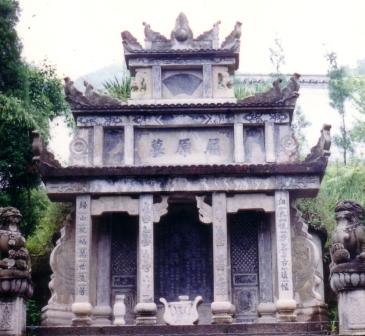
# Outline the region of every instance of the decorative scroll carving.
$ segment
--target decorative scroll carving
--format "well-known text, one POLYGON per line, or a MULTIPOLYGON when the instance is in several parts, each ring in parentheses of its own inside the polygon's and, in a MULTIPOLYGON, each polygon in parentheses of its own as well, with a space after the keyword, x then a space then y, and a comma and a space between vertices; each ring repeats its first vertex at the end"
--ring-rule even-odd
POLYGON ((182 295, 179 297, 179 301, 175 302, 169 302, 164 298, 160 298, 160 302, 164 304, 165 310, 163 317, 165 322, 169 325, 192 325, 198 322, 199 315, 197 309, 198 305, 204 301, 201 296, 195 297, 194 301, 190 301, 188 296, 182 295))
POLYGON ((228 35, 224 41, 221 46, 222 49, 227 49, 231 50, 235 52, 239 52, 240 48, 240 44, 241 30, 242 23, 237 21, 232 32, 228 35))
POLYGON ((331 141, 331 137, 330 133, 331 125, 326 124, 322 126, 321 135, 316 145, 312 148, 310 152, 307 156, 304 161, 307 162, 313 162, 323 160, 327 161, 330 154, 331 141))
POLYGON ((162 201, 159 203, 157 203, 153 204, 153 222, 158 223, 160 220, 161 216, 162 216, 167 213, 168 209, 168 196, 162 196, 162 201))
POLYGON ((318 266, 321 261, 321 258, 317 247, 308 231, 308 227, 303 218, 295 203, 292 203, 293 238, 292 241, 292 251, 294 258, 296 261, 293 266, 293 280, 294 290, 298 300, 300 302, 305 306, 312 306, 317 305, 323 302, 323 299, 320 293, 320 287, 322 283, 322 275, 318 273, 318 266))
POLYGON ((74 213, 67 215, 60 232, 62 236, 57 240, 56 245, 50 256, 50 264, 52 272, 49 288, 51 292, 51 297, 48 302, 48 305, 71 305, 74 300, 75 263, 74 261, 75 255, 75 244, 73 219, 74 213))
POLYGON ((199 218, 202 223, 208 224, 212 223, 213 213, 212 207, 204 201, 205 196, 196 196, 197 205, 199 212, 199 218))

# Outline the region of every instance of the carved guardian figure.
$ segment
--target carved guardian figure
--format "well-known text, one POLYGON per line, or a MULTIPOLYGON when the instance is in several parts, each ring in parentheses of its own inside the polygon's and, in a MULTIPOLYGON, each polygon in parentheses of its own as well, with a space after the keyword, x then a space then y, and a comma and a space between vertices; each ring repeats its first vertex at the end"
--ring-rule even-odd
POLYGON ((31 272, 29 251, 25 247, 25 240, 19 230, 19 224, 22 217, 18 209, 11 207, 0 208, 0 296, 19 296, 29 298, 33 292, 33 287, 31 281, 30 270, 31 272))
POLYGON ((336 223, 337 221, 336 227, 333 233, 331 251, 332 263, 332 267, 337 264, 345 263, 351 261, 358 261, 365 262, 365 227, 363 223, 364 211, 360 204, 350 200, 344 200, 338 202, 335 209, 336 223))

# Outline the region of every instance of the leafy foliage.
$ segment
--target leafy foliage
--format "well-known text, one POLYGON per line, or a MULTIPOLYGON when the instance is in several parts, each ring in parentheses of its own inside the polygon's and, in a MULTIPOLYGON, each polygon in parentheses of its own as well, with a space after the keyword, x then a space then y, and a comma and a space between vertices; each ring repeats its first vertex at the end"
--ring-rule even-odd
POLYGON ((115 75, 114 79, 105 81, 103 84, 103 86, 106 92, 111 96, 122 100, 125 101, 129 98, 130 98, 131 92, 131 86, 132 80, 130 76, 129 75, 125 75, 125 76, 120 79, 118 79, 115 75))
POLYGON ((327 168, 326 173, 322 181, 321 188, 317 197, 313 199, 302 199, 299 206, 307 223, 316 226, 324 225, 331 234, 335 224, 334 211, 337 201, 344 199, 351 199, 356 201, 365 206, 365 164, 362 162, 355 162, 350 165, 332 164, 327 168))
POLYGON ((234 84, 234 90, 235 98, 239 99, 243 99, 249 96, 255 95, 257 93, 263 92, 267 90, 272 86, 270 81, 255 82, 251 82, 236 80, 234 84))
POLYGON ((65 101, 62 84, 57 77, 53 68, 45 65, 41 68, 36 68, 25 63, 21 58, 21 45, 15 29, 16 24, 18 20, 19 8, 17 1, 11 0, 0 0, 0 137, 1 141, 0 152, 0 206, 16 206, 23 214, 23 228, 25 235, 30 234, 38 221, 42 212, 45 208, 45 201, 36 189, 39 185, 40 181, 37 171, 32 161, 31 140, 31 132, 36 129, 42 134, 46 141, 49 137, 49 123, 55 116, 64 116, 71 121, 71 114, 65 101))

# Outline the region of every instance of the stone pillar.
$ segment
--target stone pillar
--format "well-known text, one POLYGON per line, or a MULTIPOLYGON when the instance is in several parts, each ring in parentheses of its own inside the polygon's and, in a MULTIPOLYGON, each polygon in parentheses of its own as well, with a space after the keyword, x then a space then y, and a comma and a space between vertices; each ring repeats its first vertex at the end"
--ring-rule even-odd
POLYGON ((134 129, 133 125, 125 125, 124 130, 124 161, 125 165, 133 165, 134 163, 134 129))
POLYGON ((275 146, 274 123, 270 122, 266 122, 268 123, 265 123, 265 150, 266 162, 271 163, 276 161, 275 152, 275 146))
POLYGON ((214 301, 211 306, 213 323, 221 324, 228 323, 232 323, 233 319, 234 307, 230 300, 230 292, 228 250, 227 227, 227 208, 226 193, 213 193, 212 198, 212 213, 213 235, 213 265, 214 287, 214 301))
POLYGON ((210 64, 203 64, 203 97, 206 98, 212 98, 213 94, 213 80, 212 65, 210 64))
POLYGON ((278 315, 278 319, 282 321, 295 321, 296 319, 295 311, 296 307, 296 302, 294 299, 293 289, 291 243, 290 207, 289 200, 289 192, 285 190, 275 192, 275 218, 276 236, 277 258, 278 299, 276 303, 278 315))
POLYGON ((96 166, 102 166, 103 164, 103 126, 94 126, 93 137, 93 165, 96 166))
POLYGON ((93 324, 98 325, 111 325, 111 320, 112 310, 110 300, 111 291, 110 288, 111 283, 110 279, 111 269, 110 270, 111 264, 110 265, 111 257, 111 244, 110 227, 109 223, 102 223, 99 227, 98 236, 97 257, 98 255, 97 272, 97 304, 93 311, 93 317, 94 319, 93 324))
POLYGON ((243 130, 243 124, 241 123, 235 123, 234 126, 234 154, 235 162, 237 163, 241 163, 245 161, 244 145, 243 130))
POLYGON ((154 220, 153 215, 153 195, 141 195, 139 201, 139 227, 138 248, 137 271, 137 304, 135 308, 136 318, 136 325, 156 324, 156 319, 157 307, 154 301, 154 249, 153 224, 154 220))
POLYGON ((161 99, 162 97, 162 80, 161 76, 162 76, 161 70, 161 66, 157 65, 153 65, 152 68, 152 95, 153 99, 161 99))
POLYGON ((90 275, 91 235, 92 225, 90 208, 91 210, 91 199, 90 195, 76 196, 76 221, 75 244, 75 300, 72 306, 72 311, 75 316, 72 321, 72 325, 79 326, 91 325, 91 320, 92 306, 90 302, 90 275))

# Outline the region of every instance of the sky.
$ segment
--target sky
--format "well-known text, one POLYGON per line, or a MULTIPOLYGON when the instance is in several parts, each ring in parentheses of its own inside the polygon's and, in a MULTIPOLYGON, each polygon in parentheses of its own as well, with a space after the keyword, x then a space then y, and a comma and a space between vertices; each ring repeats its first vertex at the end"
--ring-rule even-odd
POLYGON ((247 73, 268 73, 274 71, 269 59, 269 48, 274 45, 274 38, 279 37, 285 52, 286 62, 283 72, 316 73, 325 73, 327 68, 324 54, 332 50, 337 52, 341 63, 355 65, 357 60, 365 57, 365 25, 363 21, 365 10, 365 0, 225 0, 136 0, 130 1, 118 0, 19 0, 22 11, 18 31, 23 43, 23 54, 26 60, 40 65, 46 58, 48 63, 55 65, 60 76, 78 77, 114 63, 122 63, 123 52, 120 34, 123 30, 129 30, 142 44, 144 40, 142 22, 147 21, 154 30, 169 36, 177 16, 181 11, 186 14, 195 36, 211 28, 214 23, 220 20, 220 37, 221 41, 230 33, 236 21, 243 22, 241 42, 240 71, 247 73))
MULTIPOLYGON (((19 0, 21 11, 20 21, 17 27, 23 46, 23 56, 25 60, 36 65, 44 63, 54 65, 60 77, 68 76, 76 79, 111 65, 119 64, 122 70, 123 58, 123 51, 120 33, 128 29, 143 45, 144 39, 142 22, 148 22, 153 29, 169 37, 177 16, 181 12, 186 13, 195 37, 210 29, 214 23, 220 20, 220 42, 232 31, 236 21, 242 22, 242 29, 239 73, 269 73, 275 71, 269 57, 269 48, 274 46, 275 37, 280 39, 285 55, 286 63, 281 69, 283 73, 325 74, 327 70, 326 53, 332 51, 338 53, 338 63, 354 67, 359 59, 365 59, 365 25, 363 21, 365 10, 365 0, 257 0, 135 0, 131 1, 117 0, 19 0)), ((314 145, 324 122, 333 124, 333 133, 338 132, 339 118, 329 106, 327 92, 323 90, 317 91, 302 89, 301 96, 298 101, 312 125, 308 130, 308 142, 310 146, 314 145)), ((52 126, 52 136, 51 147, 64 162, 67 158, 68 150, 64 140, 70 138, 66 128, 60 124, 52 126)))

